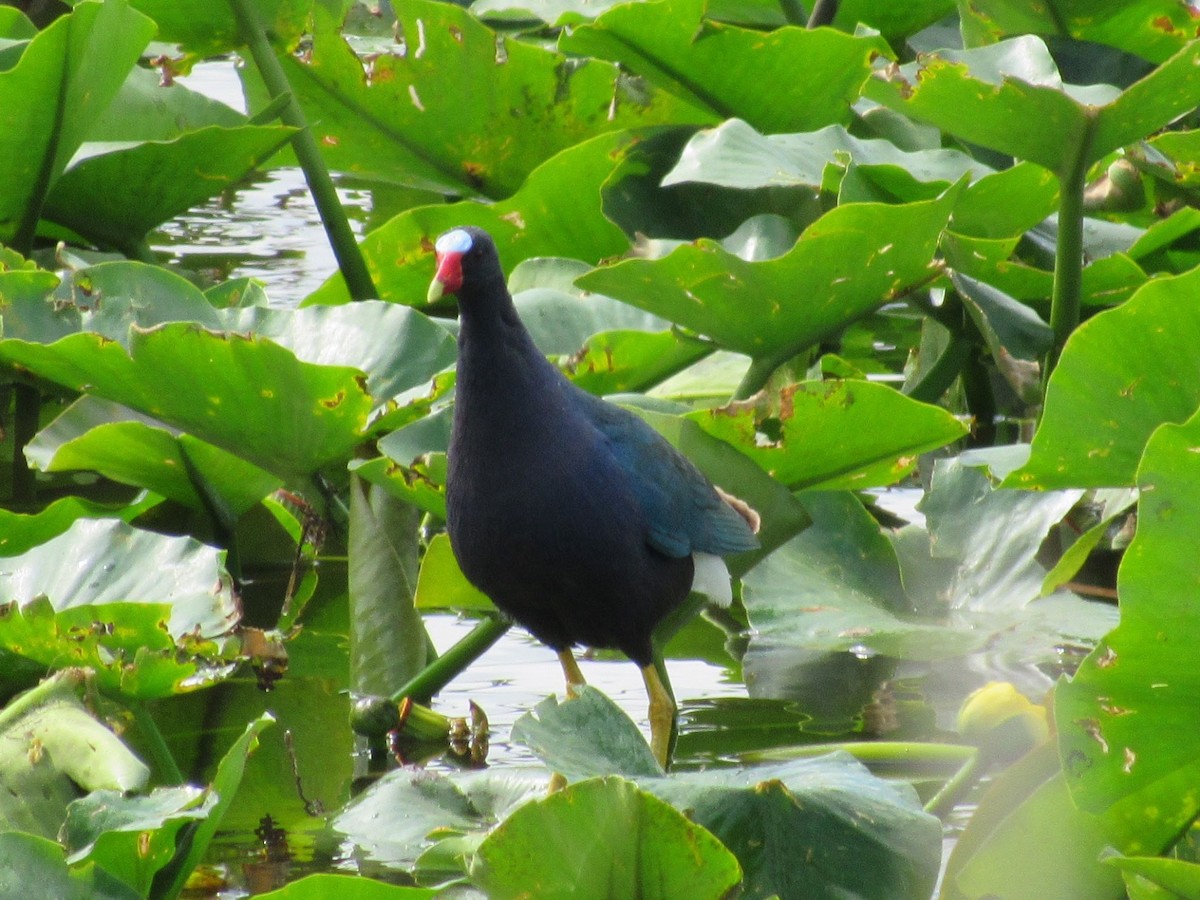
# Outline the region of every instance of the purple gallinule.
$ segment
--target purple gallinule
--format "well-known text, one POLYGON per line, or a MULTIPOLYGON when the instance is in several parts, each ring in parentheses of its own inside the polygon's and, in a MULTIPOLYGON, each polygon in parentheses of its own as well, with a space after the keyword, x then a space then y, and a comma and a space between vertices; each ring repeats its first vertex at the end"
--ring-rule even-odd
POLYGON ((460 314, 456 392, 446 495, 447 531, 464 575, 503 611, 558 653, 569 688, 585 682, 570 649, 575 645, 619 649, 640 666, 650 699, 651 747, 658 761, 667 766, 676 707, 654 664, 652 635, 657 625, 687 598, 697 569, 719 564, 728 598, 728 573, 717 556, 755 549, 757 516, 744 504, 720 492, 684 456, 637 416, 576 387, 540 353, 517 315, 492 238, 479 228, 463 227, 445 233, 436 242, 437 272, 428 292, 431 303, 447 292, 457 295, 460 314))

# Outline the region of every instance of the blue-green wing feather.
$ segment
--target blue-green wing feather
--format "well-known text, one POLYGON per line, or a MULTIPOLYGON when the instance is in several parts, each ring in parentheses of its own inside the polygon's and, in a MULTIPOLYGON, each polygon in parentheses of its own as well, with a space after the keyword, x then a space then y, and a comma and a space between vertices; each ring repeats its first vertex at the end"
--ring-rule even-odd
POLYGON ((607 439, 615 459, 628 476, 648 521, 648 543, 661 553, 673 557, 683 557, 695 552, 723 555, 756 549, 760 544, 742 516, 721 499, 711 484, 698 469, 643 420, 624 409, 585 394, 580 409, 607 439))

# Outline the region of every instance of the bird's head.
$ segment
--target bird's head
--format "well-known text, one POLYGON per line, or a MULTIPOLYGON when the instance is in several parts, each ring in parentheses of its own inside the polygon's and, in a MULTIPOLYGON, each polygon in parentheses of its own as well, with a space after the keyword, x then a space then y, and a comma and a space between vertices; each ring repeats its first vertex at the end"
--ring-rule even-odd
POLYGON ((446 294, 457 294, 465 288, 469 290, 480 287, 485 283, 497 278, 504 280, 494 242, 488 234, 481 229, 467 226, 453 229, 442 234, 435 243, 436 260, 437 266, 434 278, 430 285, 427 298, 431 304, 446 294))

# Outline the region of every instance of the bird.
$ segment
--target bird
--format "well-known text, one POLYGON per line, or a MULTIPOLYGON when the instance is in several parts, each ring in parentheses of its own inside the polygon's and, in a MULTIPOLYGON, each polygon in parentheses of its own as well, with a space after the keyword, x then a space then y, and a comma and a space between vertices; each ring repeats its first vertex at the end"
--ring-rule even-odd
POLYGON ((480 227, 461 227, 444 232, 435 242, 436 270, 426 299, 432 304, 447 294, 456 295, 459 314, 458 355, 446 487, 446 527, 452 549, 464 576, 503 612, 558 654, 570 698, 585 682, 571 649, 575 646, 618 649, 640 667, 648 696, 652 752, 665 771, 669 764, 677 707, 654 662, 653 632, 658 624, 686 600, 698 572, 717 584, 718 600, 731 601, 729 575, 720 556, 757 549, 758 516, 747 504, 714 486, 690 461, 634 413, 578 388, 539 351, 516 311, 492 237, 480 227))

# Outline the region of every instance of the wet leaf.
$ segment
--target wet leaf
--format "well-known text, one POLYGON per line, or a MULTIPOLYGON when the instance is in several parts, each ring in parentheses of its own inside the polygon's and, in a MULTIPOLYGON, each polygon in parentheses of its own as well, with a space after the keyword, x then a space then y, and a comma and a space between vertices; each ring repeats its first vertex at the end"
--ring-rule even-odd
POLYGON ((615 297, 708 337, 724 347, 758 358, 784 353, 793 354, 832 335, 866 313, 930 281, 937 271, 933 259, 937 241, 950 213, 953 191, 936 200, 896 206, 861 204, 837 207, 805 230, 795 248, 782 257, 762 262, 744 262, 707 239, 683 246, 659 260, 629 260, 593 271, 576 281, 581 287, 615 297))
POLYGON ((858 37, 827 29, 782 28, 766 33, 706 20, 701 0, 667 0, 655 3, 618 5, 588 24, 582 24, 559 37, 559 46, 567 52, 615 60, 665 90, 721 118, 738 117, 765 132, 801 131, 849 121, 850 112, 875 56, 890 53, 885 44, 876 37, 858 37), (822 74, 820 78, 796 77, 796 59, 803 60, 803 71, 822 74), (774 86, 770 92, 759 89, 765 83, 774 86))
POLYGON ((1200 775, 1200 749, 1196 732, 1188 727, 1195 713, 1191 699, 1200 688, 1192 653, 1198 639, 1194 584, 1196 579, 1194 540, 1198 524, 1196 447, 1200 442, 1200 417, 1193 416, 1182 425, 1163 425, 1151 437, 1136 476, 1140 494, 1137 535, 1125 554, 1118 576, 1122 622, 1097 645, 1071 680, 1057 688, 1055 708, 1061 754, 1073 800, 1082 808, 1102 817, 1108 839, 1123 853, 1138 855, 1162 852, 1200 811, 1195 786, 1200 775))
POLYGON ((1189 299, 1200 287, 1200 269, 1177 277, 1156 279, 1143 287, 1124 305, 1092 317, 1071 334, 1047 391, 1046 406, 1028 464, 1005 479, 1004 485, 1045 489, 1061 487, 1114 487, 1130 485, 1146 443, 1153 431, 1165 422, 1183 422, 1200 406, 1200 378, 1195 375, 1195 348, 1200 342, 1200 316, 1189 299))
POLYGON ((471 880, 492 897, 561 896, 615 900, 636 895, 643 898, 722 898, 742 880, 737 860, 715 837, 664 802, 623 779, 613 776, 577 783, 516 811, 481 844, 471 866, 471 880))
POLYGON ((0 572, 0 648, 50 667, 89 666, 103 688, 140 697, 161 696, 198 686, 226 671, 237 649, 224 640, 237 626, 241 613, 221 553, 190 538, 168 537, 135 529, 120 521, 80 519, 61 535, 18 556, 3 559, 0 572))
POLYGON ((862 489, 894 484, 915 468, 919 455, 943 446, 965 435, 967 427, 943 410, 908 398, 891 387, 874 381, 805 382, 785 388, 780 395, 689 414, 706 432, 729 443, 756 462, 774 478, 792 490, 862 489), (880 422, 890 423, 886 430, 873 427, 880 422))
POLYGON ((980 900, 990 897, 1086 896, 1090 898, 1123 898, 1119 876, 1096 863, 1108 844, 1098 818, 1078 810, 1071 801, 1052 743, 1034 750, 997 777, 980 799, 978 810, 955 847, 948 864, 945 893, 948 900, 980 900))
POLYGON ((77 697, 78 672, 66 673, 11 701, 0 714, 0 830, 27 831, 50 838, 57 834, 70 804, 82 792, 104 789, 122 791, 142 789, 150 776, 149 770, 109 729, 84 707, 77 697))

